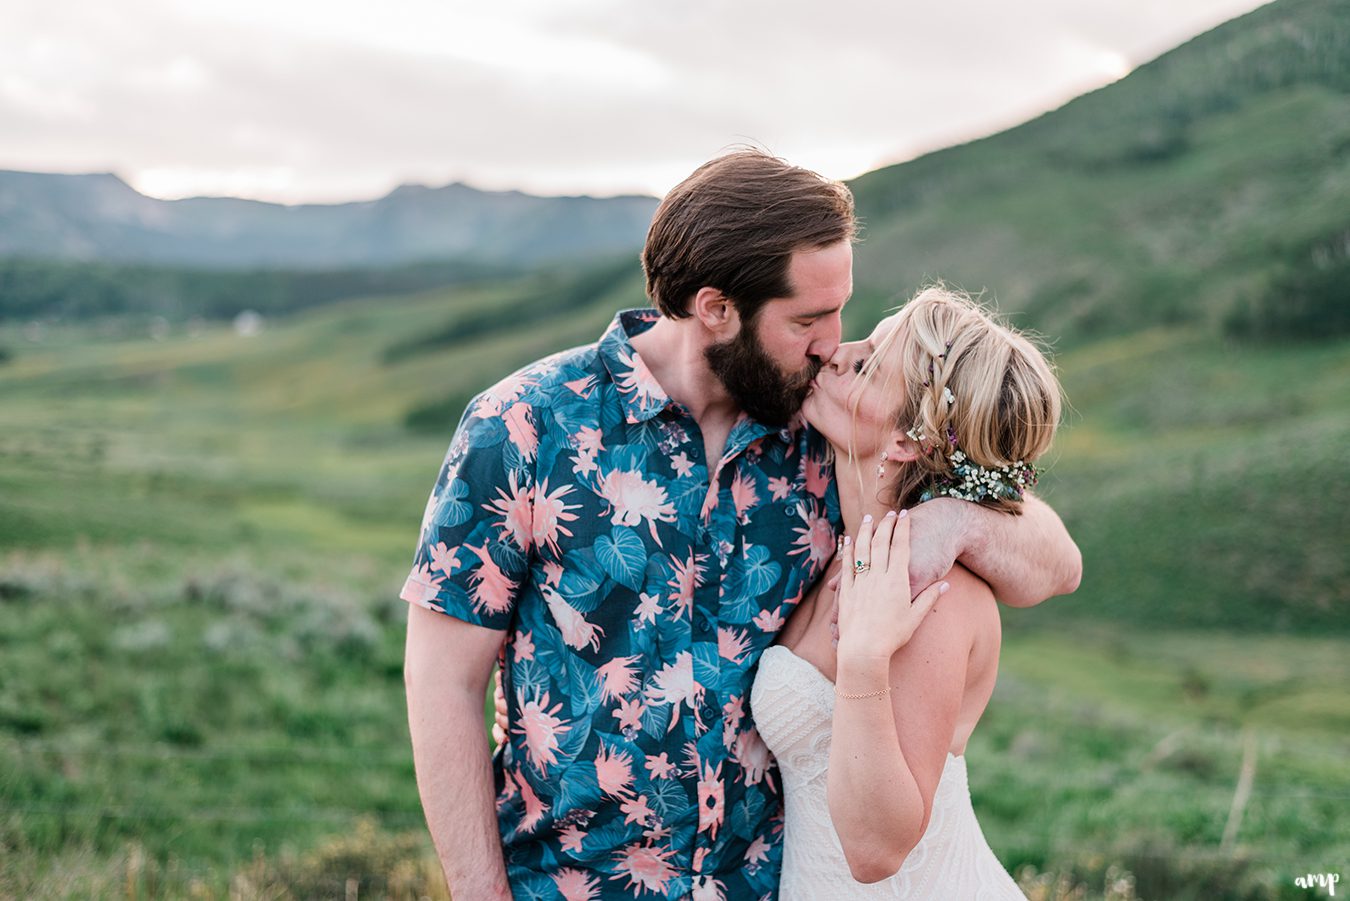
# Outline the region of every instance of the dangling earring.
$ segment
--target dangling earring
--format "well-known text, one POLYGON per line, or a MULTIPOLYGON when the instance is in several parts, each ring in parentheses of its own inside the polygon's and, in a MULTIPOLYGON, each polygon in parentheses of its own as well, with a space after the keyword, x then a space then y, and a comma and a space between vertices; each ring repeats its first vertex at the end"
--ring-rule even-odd
POLYGON ((887 456, 884 452, 881 456, 876 472, 878 480, 884 478, 885 474, 885 468, 887 456))

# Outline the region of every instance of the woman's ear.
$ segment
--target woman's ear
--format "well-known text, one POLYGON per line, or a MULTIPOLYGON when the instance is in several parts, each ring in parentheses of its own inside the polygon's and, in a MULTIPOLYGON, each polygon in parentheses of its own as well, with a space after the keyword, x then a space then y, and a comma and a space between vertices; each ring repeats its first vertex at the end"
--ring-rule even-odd
POLYGON ((899 430, 894 430, 886 447, 886 458, 888 462, 907 463, 914 461, 922 455, 922 451, 919 445, 904 432, 899 430))
POLYGON ((737 332, 740 324, 738 311, 733 303, 719 289, 705 286, 696 292, 690 307, 693 314, 702 324, 720 340, 724 340, 737 332))

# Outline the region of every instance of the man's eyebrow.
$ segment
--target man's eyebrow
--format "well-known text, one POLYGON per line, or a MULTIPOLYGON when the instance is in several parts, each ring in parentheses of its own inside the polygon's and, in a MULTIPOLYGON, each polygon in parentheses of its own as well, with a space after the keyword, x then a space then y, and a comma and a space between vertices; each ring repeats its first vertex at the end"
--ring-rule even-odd
POLYGON ((816 319, 833 314, 842 310, 843 306, 851 297, 846 299, 844 303, 821 310, 801 314, 796 318, 803 319, 816 319))

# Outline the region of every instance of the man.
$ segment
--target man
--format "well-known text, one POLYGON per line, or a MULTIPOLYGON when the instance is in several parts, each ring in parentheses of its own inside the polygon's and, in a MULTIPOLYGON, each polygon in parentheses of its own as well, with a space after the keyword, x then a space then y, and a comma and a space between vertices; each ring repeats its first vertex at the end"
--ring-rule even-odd
MULTIPOLYGON (((781 850, 781 797, 776 771, 746 709, 755 663, 833 553, 838 511, 822 441, 793 418, 816 372, 840 342, 840 314, 852 291, 853 204, 846 187, 761 153, 746 150, 707 163, 668 194, 654 218, 643 254, 648 292, 659 310, 620 313, 598 343, 555 355, 516 373, 474 399, 459 426, 426 510, 415 566, 400 596, 411 602, 405 673, 418 784, 433 839, 455 898, 756 898, 775 895, 781 850), (500 658, 507 709, 507 741, 492 760, 484 737, 483 705, 490 671, 500 658)), ((1009 603, 1027 605, 1077 586, 1078 552, 1051 510, 1032 499, 1023 518, 1003 517, 958 501, 942 500, 915 509, 915 585, 927 585, 959 558, 1009 603)))

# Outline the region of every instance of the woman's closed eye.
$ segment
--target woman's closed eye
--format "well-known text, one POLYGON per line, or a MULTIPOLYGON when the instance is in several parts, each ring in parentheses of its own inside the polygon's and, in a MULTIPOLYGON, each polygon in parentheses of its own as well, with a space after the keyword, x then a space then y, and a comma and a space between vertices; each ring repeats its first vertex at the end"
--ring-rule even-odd
POLYGON ((865 358, 860 357, 854 360, 852 364, 852 369, 855 374, 860 374, 866 362, 865 358))

